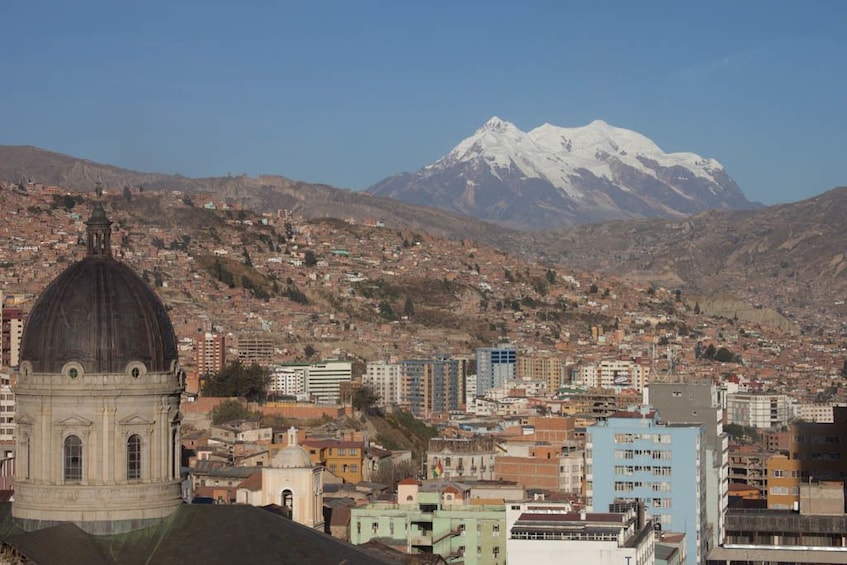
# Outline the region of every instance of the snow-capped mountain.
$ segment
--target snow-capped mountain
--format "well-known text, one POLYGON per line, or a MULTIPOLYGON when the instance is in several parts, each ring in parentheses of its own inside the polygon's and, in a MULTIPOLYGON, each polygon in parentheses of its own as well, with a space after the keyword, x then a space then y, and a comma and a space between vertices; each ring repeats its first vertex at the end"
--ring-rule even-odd
POLYGON ((392 176, 371 187, 367 192, 416 204, 447 209, 520 229, 552 228, 570 224, 640 217, 680 217, 709 209, 754 208, 718 162, 692 153, 665 153, 650 139, 634 131, 612 126, 598 119, 583 127, 567 128, 545 124, 525 133, 510 122, 493 117, 468 138, 460 142, 450 153, 416 172, 392 176))

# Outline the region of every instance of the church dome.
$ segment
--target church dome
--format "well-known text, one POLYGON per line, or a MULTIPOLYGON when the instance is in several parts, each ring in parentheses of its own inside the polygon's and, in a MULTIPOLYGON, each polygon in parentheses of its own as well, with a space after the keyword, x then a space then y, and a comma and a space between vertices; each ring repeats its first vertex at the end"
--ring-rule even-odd
POLYGON ((126 371, 130 363, 139 362, 150 372, 171 371, 177 358, 176 337, 164 306, 153 290, 128 267, 112 258, 110 246, 110 224, 102 207, 98 202, 88 222, 88 255, 65 270, 47 287, 32 309, 23 332, 20 357, 22 362, 29 362, 34 373, 60 373, 67 362, 78 362, 84 371, 90 373, 118 373, 126 371))
POLYGON ((291 427, 288 432, 288 445, 284 448, 278 451, 273 458, 270 466, 273 468, 310 468, 314 467, 307 451, 297 443, 296 429, 291 427))
POLYGON ((303 448, 299 446, 287 446, 279 451, 272 460, 271 467, 276 468, 310 468, 314 466, 311 461, 307 451, 303 448))

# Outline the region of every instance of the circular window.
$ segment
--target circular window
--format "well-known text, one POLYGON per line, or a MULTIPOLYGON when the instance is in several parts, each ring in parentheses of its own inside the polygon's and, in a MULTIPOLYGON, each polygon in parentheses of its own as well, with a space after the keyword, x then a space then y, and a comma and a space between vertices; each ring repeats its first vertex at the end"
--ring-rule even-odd
POLYGON ((77 378, 79 374, 78 369, 74 368, 70 368, 68 372, 68 375, 73 379, 77 378))
POLYGON ((133 367, 131 370, 131 375, 133 378, 137 378, 141 375, 140 370, 138 367, 133 367))

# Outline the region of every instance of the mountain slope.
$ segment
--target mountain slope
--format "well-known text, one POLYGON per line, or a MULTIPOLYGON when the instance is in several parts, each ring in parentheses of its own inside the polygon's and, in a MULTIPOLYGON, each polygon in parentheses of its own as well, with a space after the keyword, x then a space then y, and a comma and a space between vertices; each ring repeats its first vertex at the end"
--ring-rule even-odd
POLYGON ((120 192, 124 186, 142 187, 146 190, 176 190, 191 194, 205 194, 214 195, 233 204, 261 212, 275 212, 279 209, 287 209, 306 218, 332 217, 365 220, 381 220, 388 226, 395 226, 424 231, 440 236, 489 242, 502 234, 502 228, 482 221, 471 221, 466 217, 436 209, 416 207, 399 201, 324 185, 302 182, 275 175, 198 178, 132 171, 30 146, 0 146, 0 181, 23 183, 29 181, 58 186, 71 191, 91 192, 99 181, 109 193, 120 192))
POLYGON ((546 124, 525 133, 513 124, 494 117, 443 157, 414 173, 406 173, 388 178, 368 189, 371 193, 420 205, 430 205, 520 229, 552 228, 572 224, 641 217, 680 217, 710 209, 754 208, 717 161, 689 153, 665 153, 645 136, 598 120, 584 127, 566 128, 546 124))
POLYGON ((521 235, 506 234, 501 247, 513 250, 533 249, 544 255, 544 260, 594 272, 706 295, 732 294, 752 305, 771 306, 791 317, 803 310, 805 319, 821 319, 821 325, 847 327, 843 321, 847 311, 847 241, 847 188, 842 187, 800 202, 748 211, 709 211, 681 220, 644 220, 573 226, 565 229, 521 235))

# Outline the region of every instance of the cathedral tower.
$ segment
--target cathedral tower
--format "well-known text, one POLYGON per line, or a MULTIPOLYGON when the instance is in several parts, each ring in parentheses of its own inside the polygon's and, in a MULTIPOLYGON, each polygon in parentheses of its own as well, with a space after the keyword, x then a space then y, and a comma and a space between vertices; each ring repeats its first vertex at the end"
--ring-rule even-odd
POLYGON ((111 258, 111 224, 99 202, 87 224, 87 256, 67 268, 44 291, 31 312, 22 336, 19 375, 15 390, 17 405, 16 471, 13 516, 19 525, 29 531, 69 521, 94 534, 120 533, 144 527, 173 513, 181 503, 179 398, 184 385, 177 363, 176 338, 166 310, 152 289, 127 266, 111 258))

